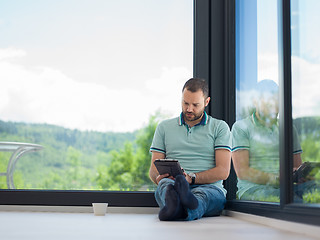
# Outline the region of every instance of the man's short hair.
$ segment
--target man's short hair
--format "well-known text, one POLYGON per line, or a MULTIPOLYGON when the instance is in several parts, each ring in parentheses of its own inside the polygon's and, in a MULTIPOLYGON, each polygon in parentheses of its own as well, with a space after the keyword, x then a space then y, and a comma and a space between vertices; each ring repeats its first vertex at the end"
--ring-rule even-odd
POLYGON ((275 97, 278 98, 279 90, 277 83, 272 80, 268 79, 264 79, 264 80, 258 82, 256 85, 254 91, 255 89, 256 94, 255 98, 258 100, 262 98, 262 97, 266 100, 267 98, 271 98, 274 99, 275 97))
POLYGON ((266 93, 273 94, 278 94, 279 88, 276 82, 272 80, 268 79, 263 79, 265 80, 260 81, 257 83, 255 88, 258 92, 258 93, 262 95, 262 94, 266 93))
POLYGON ((183 87, 182 92, 186 89, 189 91, 193 92, 193 93, 198 91, 201 90, 203 92, 205 99, 209 96, 209 88, 207 83, 204 79, 198 78, 191 78, 185 83, 183 87))

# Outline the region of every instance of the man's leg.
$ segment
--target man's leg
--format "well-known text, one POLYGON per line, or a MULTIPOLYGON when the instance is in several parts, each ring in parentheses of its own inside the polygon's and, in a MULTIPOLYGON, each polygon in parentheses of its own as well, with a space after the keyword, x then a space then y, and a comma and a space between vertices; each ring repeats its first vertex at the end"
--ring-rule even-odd
POLYGON ((216 216, 220 215, 222 211, 224 208, 226 202, 226 198, 224 194, 220 189, 213 185, 211 185, 205 184, 207 185, 202 185, 194 186, 191 190, 191 191, 197 199, 198 201, 198 206, 195 210, 187 209, 188 217, 184 220, 192 220, 199 219, 202 217, 216 216))
POLYGON ((173 186, 174 181, 170 179, 165 178, 160 181, 156 190, 155 195, 156 200, 160 208, 159 217, 160 221, 168 221, 177 220, 183 218, 185 218, 186 214, 185 210, 182 206, 180 202, 180 198, 173 186))
POLYGON ((178 175, 176 178, 174 186, 174 188, 177 192, 179 195, 181 203, 186 209, 196 209, 198 206, 198 201, 196 197, 192 194, 190 186, 188 182, 186 181, 185 176, 181 175, 178 175))
POLYGON ((159 183, 155 192, 155 199, 157 202, 161 210, 165 205, 165 196, 168 185, 173 185, 174 183, 174 181, 168 178, 163 178, 159 183))
POLYGON ((305 194, 311 194, 314 192, 320 191, 320 187, 319 184, 315 183, 317 182, 313 180, 309 181, 307 181, 303 183, 298 184, 294 184, 294 202, 299 203, 307 202, 307 200, 303 198, 305 197, 306 198, 305 194))

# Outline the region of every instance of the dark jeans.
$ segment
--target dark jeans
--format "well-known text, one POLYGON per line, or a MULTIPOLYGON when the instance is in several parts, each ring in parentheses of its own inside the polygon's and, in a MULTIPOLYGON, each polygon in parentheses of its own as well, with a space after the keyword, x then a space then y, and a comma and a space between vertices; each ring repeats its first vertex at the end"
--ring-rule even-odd
MULTIPOLYGON (((199 206, 195 210, 186 209, 188 214, 187 218, 183 219, 188 221, 198 219, 202 217, 216 216, 220 215, 223 209, 226 202, 226 198, 223 192, 217 187, 213 185, 207 184, 202 185, 191 185, 190 187, 191 191, 195 196, 198 200, 199 206)), ((157 188, 155 192, 155 198, 160 208, 163 208, 165 204, 165 195, 167 186, 171 184, 174 185, 174 181, 167 178, 163 178, 159 183, 157 188)))

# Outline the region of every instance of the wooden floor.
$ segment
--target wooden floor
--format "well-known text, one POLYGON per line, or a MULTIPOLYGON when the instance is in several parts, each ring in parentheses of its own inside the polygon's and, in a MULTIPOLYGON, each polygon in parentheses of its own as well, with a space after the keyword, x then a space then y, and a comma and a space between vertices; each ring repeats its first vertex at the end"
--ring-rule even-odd
POLYGON ((160 222, 157 217, 157 213, 114 213, 110 211, 104 216, 95 216, 91 213, 70 213, 48 212, 0 211, 0 240, 13 240, 17 239, 30 240, 51 240, 49 239, 60 240, 66 239, 89 240, 99 239, 110 240, 117 239, 130 240, 134 239, 141 240, 146 239, 150 240, 179 239, 186 240, 217 239, 221 240, 225 239, 248 240, 271 240, 275 239, 284 240, 316 239, 305 235, 295 234, 291 232, 280 230, 260 224, 253 223, 229 216, 225 216, 206 218, 190 222, 160 222))

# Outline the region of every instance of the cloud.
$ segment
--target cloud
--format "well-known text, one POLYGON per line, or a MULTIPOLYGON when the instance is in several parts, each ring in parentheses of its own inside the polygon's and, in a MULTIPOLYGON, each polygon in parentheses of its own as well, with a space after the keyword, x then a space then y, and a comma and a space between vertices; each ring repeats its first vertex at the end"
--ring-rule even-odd
POLYGON ((293 116, 294 118, 306 116, 320 116, 320 100, 319 89, 320 67, 320 63, 312 63, 301 58, 294 56, 292 59, 292 67, 293 71, 292 76, 292 94, 293 116))
MULTIPOLYGON (((2 60, 6 60, 19 57, 23 57, 26 56, 26 52, 24 50, 13 48, 7 48, 5 49, 0 49, 0 61, 2 60)), ((0 26, 1 24, 1 19, 0 21, 0 26)))
MULTIPOLYGON (((26 56, 26 52, 20 49, 9 48, 0 50, 0 119, 7 121, 18 121, 34 123, 45 123, 58 125, 74 129, 105 131, 130 131, 138 129, 148 122, 149 116, 158 110, 170 116, 177 116, 181 110, 181 89, 185 81, 191 77, 191 71, 184 67, 177 67, 173 68, 163 67, 160 75, 145 82, 145 86, 140 89, 128 89, 124 87, 120 90, 111 89, 104 85, 89 82, 78 82, 57 69, 36 66, 32 67, 26 67, 11 60, 26 56)), ((312 116, 320 114, 320 96, 318 91, 320 72, 320 64, 312 63, 298 57, 292 57, 293 79, 293 117, 312 116)), ((259 61, 265 68, 264 73, 260 73, 260 80, 267 78, 277 80, 274 60, 276 56, 260 56, 259 61)), ((237 97, 243 107, 249 105, 252 101, 250 93, 238 93, 237 97)))
POLYGON ((192 73, 187 68, 183 67, 178 67, 174 68, 162 67, 162 74, 158 78, 152 79, 146 82, 146 89, 148 94, 148 98, 152 103, 153 106, 156 106, 164 112, 170 115, 178 115, 181 111, 181 104, 182 88, 185 82, 192 77, 192 73))
POLYGON ((258 54, 258 82, 265 79, 269 79, 274 81, 277 83, 279 82, 278 63, 278 55, 274 54, 258 54))
POLYGON ((78 82, 57 69, 36 66, 32 67, 27 67, 7 60, 16 57, 21 57, 26 55, 23 50, 13 49, 1 49, 0 54, 0 78, 1 88, 0 92, 1 96, 0 105, 0 119, 7 121, 19 121, 31 123, 45 123, 58 125, 73 129, 104 131, 132 131, 140 128, 147 122, 151 114, 155 113, 159 109, 173 114, 180 111, 180 95, 182 85, 190 74, 185 68, 163 68, 162 74, 159 78, 148 81, 143 89, 127 89, 117 90, 111 89, 106 86, 90 82, 78 82))

